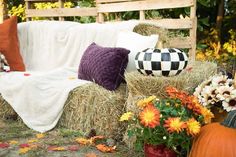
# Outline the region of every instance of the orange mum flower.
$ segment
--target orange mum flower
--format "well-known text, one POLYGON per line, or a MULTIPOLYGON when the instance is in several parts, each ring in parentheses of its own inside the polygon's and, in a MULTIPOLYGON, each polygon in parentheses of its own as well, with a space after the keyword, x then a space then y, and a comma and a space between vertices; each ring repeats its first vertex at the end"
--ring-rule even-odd
POLYGON ((182 121, 181 120, 178 116, 177 118, 169 118, 166 120, 165 121, 164 127, 166 127, 168 131, 168 132, 173 133, 171 132, 176 132, 178 133, 182 131, 186 126, 184 122, 182 121))
POLYGON ((150 106, 145 107, 143 111, 141 112, 139 116, 140 120, 140 123, 146 127, 154 128, 159 125, 160 125, 160 111, 153 106, 149 105, 150 106))
POLYGON ((197 135, 200 131, 201 126, 200 123, 193 118, 189 119, 186 123, 187 127, 186 126, 187 133, 188 135, 192 135, 193 136, 197 135))

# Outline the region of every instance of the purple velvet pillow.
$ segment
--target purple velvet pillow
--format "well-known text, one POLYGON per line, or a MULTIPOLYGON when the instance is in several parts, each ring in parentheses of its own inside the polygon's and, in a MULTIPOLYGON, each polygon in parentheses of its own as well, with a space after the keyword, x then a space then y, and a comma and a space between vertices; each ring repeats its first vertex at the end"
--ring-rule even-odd
POLYGON ((122 48, 116 48, 104 47, 97 45, 93 42, 86 50, 83 55, 81 59, 79 69, 78 78, 86 80, 93 81, 98 84, 109 90, 115 90, 120 84, 123 80, 124 76, 124 72, 128 62, 128 55, 130 51, 126 49, 122 48))

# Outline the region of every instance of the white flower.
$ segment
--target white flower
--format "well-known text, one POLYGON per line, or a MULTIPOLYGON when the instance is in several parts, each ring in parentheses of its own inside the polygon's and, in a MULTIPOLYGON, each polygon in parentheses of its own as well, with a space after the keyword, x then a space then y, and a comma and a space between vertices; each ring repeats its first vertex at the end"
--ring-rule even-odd
POLYGON ((223 101, 222 104, 223 108, 228 112, 234 110, 236 110, 236 97, 232 98, 227 101, 223 101))
POLYGON ((217 87, 217 86, 221 85, 225 85, 229 84, 230 81, 226 75, 221 75, 223 74, 216 76, 212 78, 212 85, 217 87))
POLYGON ((217 90, 218 92, 218 93, 216 97, 221 100, 225 100, 231 97, 231 94, 234 89, 231 85, 231 87, 229 86, 220 86, 220 88, 219 86, 217 90))
POLYGON ((165 136, 163 136, 163 139, 166 140, 168 138, 165 136))

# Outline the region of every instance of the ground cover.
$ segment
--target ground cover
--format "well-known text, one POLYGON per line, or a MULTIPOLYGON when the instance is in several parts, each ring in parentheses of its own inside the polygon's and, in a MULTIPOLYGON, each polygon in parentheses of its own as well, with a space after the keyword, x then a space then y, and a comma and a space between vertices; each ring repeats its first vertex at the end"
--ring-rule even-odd
POLYGON ((125 157, 132 156, 137 157, 142 156, 142 153, 138 153, 128 149, 123 143, 119 142, 114 143, 111 139, 107 139, 106 137, 102 137, 102 135, 97 136, 89 135, 92 137, 86 137, 85 134, 77 130, 70 130, 63 128, 57 128, 47 133, 41 134, 32 130, 28 128, 23 124, 16 121, 9 120, 5 121, 0 121, 0 157, 15 157, 19 156, 28 157, 125 157), (109 143, 113 146, 107 147, 101 144, 108 145, 109 143), (103 151, 109 151, 107 152, 101 152, 103 151))

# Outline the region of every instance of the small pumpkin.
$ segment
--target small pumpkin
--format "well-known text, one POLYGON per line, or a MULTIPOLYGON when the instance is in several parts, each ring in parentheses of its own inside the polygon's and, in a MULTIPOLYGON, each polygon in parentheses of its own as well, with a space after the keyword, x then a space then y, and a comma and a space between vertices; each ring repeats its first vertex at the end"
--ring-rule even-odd
POLYGON ((236 157, 236 151, 235 147, 236 143, 236 129, 232 127, 235 126, 235 120, 233 125, 232 123, 233 122, 228 119, 230 118, 236 118, 236 116, 232 117, 232 113, 231 115, 227 117, 225 121, 223 122, 224 126, 219 123, 212 123, 205 126, 201 129, 201 131, 194 141, 193 144, 189 157, 236 157))

